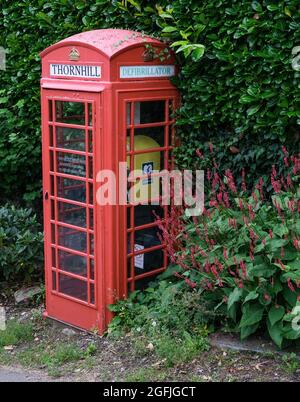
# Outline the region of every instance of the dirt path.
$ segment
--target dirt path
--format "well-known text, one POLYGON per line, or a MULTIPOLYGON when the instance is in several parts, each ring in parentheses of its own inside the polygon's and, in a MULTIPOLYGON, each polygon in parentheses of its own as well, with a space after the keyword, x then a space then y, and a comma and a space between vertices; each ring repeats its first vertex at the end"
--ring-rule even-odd
POLYGON ((0 382, 51 382, 55 381, 43 373, 38 371, 34 371, 16 368, 6 367, 0 367, 0 382))

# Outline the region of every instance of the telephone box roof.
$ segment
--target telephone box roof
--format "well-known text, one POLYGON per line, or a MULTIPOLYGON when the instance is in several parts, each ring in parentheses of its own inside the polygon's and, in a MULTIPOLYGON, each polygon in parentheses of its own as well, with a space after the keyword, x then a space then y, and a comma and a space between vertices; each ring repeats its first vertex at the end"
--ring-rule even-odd
POLYGON ((116 29, 101 29, 99 30, 94 30, 80 33, 67 38, 47 48, 43 52, 39 53, 41 57, 45 56, 47 53, 63 45, 80 45, 95 48, 110 59, 112 57, 126 49, 140 45, 144 43, 152 44, 158 46, 165 45, 157 39, 154 39, 142 33, 128 30, 116 29))

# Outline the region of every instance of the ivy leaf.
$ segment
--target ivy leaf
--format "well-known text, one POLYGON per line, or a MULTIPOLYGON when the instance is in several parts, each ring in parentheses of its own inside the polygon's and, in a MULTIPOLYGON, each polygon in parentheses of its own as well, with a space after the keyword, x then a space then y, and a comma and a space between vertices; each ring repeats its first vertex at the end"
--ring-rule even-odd
POLYGON ((169 19, 174 19, 172 15, 167 13, 161 13, 160 12, 159 17, 169 19))
POLYGON ((247 115, 250 116, 251 116, 257 113, 261 106, 259 105, 255 106, 254 106, 248 109, 247 110, 247 115))
POLYGON ((199 60, 203 56, 205 48, 204 46, 200 46, 202 47, 197 47, 197 48, 193 50, 192 54, 192 58, 195 62, 199 60))
POLYGON ((253 102, 257 99, 256 98, 246 94, 244 95, 242 95, 239 100, 240 103, 245 104, 253 102))
POLYGON ((275 11, 279 10, 278 9, 278 5, 272 4, 271 5, 267 5, 267 9, 272 12, 275 11))
POLYGON ((258 12, 262 12, 262 8, 261 4, 257 1, 253 1, 251 5, 254 11, 258 12))
POLYGON ((177 31, 177 27, 171 26, 167 26, 163 28, 162 32, 169 33, 177 31))
POLYGON ((284 10, 284 12, 287 16, 292 17, 291 11, 290 11, 288 7, 285 7, 284 10))

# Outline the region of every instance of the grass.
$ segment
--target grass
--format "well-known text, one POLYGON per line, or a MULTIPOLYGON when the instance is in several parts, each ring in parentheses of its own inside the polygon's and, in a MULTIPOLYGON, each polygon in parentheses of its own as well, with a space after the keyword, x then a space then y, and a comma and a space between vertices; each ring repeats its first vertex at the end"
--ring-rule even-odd
POLYGON ((33 329, 31 323, 22 324, 15 322, 10 322, 5 331, 0 332, 0 364, 7 365, 18 363, 24 367, 33 368, 47 368, 48 374, 53 377, 57 377, 63 374, 66 369, 68 364, 82 361, 91 367, 93 363, 91 360, 97 349, 95 343, 90 343, 85 349, 81 349, 78 345, 64 343, 50 347, 45 343, 35 344, 31 342, 33 339, 33 329), (13 354, 1 348, 9 345, 20 346, 19 350, 14 350, 13 354))
POLYGON ((14 320, 8 322, 6 329, 4 331, 0 331, 0 346, 1 348, 12 345, 14 346, 24 342, 28 342, 33 340, 33 328, 32 324, 27 322, 25 323, 20 323, 14 320))
MULTIPOLYGON (((209 350, 209 343, 207 338, 200 335, 191 335, 188 333, 183 333, 181 337, 175 337, 168 334, 164 334, 156 335, 151 342, 153 345, 153 352, 156 356, 164 361, 165 366, 172 367, 178 364, 188 362, 197 356, 202 352, 209 350)), ((145 356, 149 354, 149 342, 144 338, 136 338, 133 343, 136 355, 139 357, 145 356)))
POLYGON ((282 358, 282 364, 281 366, 284 371, 288 374, 293 374, 297 371, 300 366, 299 363, 299 359, 298 359, 296 354, 294 353, 286 353, 288 354, 284 354, 282 358))
POLYGON ((167 380, 169 375, 168 371, 163 370, 159 370, 154 368, 141 368, 139 369, 134 371, 126 376, 125 381, 128 382, 162 382, 167 380))

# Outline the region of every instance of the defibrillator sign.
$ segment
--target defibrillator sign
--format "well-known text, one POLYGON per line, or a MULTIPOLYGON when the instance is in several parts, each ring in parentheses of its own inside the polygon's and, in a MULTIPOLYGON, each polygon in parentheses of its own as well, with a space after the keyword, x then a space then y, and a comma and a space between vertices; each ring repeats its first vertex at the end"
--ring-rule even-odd
POLYGON ((139 78, 164 77, 170 77, 175 75, 175 65, 153 65, 149 66, 141 65, 137 65, 135 66, 120 66, 120 79, 132 78, 130 79, 139 78))

